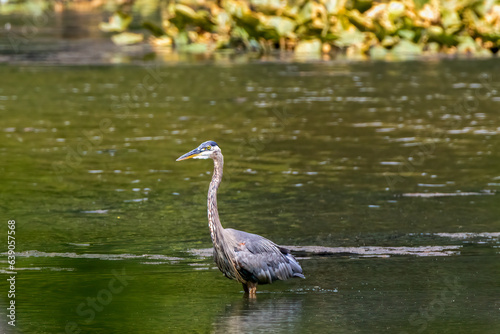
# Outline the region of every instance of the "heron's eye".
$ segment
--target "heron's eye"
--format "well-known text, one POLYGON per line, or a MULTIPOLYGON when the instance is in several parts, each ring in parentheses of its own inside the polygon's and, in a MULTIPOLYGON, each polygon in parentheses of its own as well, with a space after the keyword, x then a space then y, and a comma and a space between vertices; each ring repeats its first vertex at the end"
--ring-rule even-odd
POLYGON ((207 146, 206 149, 209 150, 211 149, 211 146, 207 146))

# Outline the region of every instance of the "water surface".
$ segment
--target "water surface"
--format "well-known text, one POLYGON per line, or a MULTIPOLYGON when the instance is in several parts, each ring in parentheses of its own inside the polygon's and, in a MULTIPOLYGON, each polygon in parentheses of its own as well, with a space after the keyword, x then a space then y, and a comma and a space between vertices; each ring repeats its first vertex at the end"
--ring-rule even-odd
MULTIPOLYGON (((0 66, 1 204, 4 220, 0 232, 6 236, 7 219, 17 220, 17 331, 24 333, 61 333, 75 329, 85 333, 242 332, 247 333, 362 332, 497 333, 500 328, 500 219, 497 191, 500 185, 498 134, 500 98, 497 61, 448 61, 413 63, 323 63, 177 64, 173 65, 52 67, 48 66, 0 66), (210 160, 174 162, 176 158, 209 138, 218 142, 225 156, 225 174, 219 193, 219 209, 223 226, 261 234, 282 245, 290 246, 302 264, 306 278, 260 287, 257 300, 244 299, 241 286, 223 277, 209 258, 210 239, 206 216, 206 193, 212 170, 210 160)), ((1 317, 2 332, 14 332, 1 317)), ((8 301, 3 292, 0 301, 3 310, 8 301)), ((3 256, 3 274, 9 275, 3 256)), ((8 291, 5 279, 0 289, 8 291)))

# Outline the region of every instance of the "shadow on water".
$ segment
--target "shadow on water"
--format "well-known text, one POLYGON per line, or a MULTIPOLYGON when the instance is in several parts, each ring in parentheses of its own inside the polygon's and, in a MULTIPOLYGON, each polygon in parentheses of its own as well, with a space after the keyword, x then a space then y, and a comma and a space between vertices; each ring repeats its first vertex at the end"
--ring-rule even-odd
POLYGON ((294 332, 298 328, 301 321, 303 299, 299 298, 282 295, 265 295, 258 293, 258 299, 243 298, 241 301, 236 301, 226 306, 224 312, 218 316, 214 322, 214 333, 263 333, 276 332, 279 327, 279 332, 294 332))

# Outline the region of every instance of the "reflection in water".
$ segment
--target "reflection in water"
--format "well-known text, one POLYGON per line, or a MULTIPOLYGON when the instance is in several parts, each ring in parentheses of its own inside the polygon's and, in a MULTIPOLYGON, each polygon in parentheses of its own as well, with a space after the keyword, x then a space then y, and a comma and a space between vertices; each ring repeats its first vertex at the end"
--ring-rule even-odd
POLYGON ((61 20, 61 32, 62 38, 88 38, 90 35, 89 27, 91 23, 89 19, 97 15, 82 15, 79 13, 72 10, 67 9, 62 11, 61 20))
POLYGON ((214 333, 244 333, 267 332, 276 331, 277 327, 283 332, 292 332, 301 321, 302 309, 303 300, 286 297, 269 297, 258 294, 256 299, 251 299, 243 298, 242 300, 234 302, 226 307, 224 314, 220 315, 214 324, 214 333))

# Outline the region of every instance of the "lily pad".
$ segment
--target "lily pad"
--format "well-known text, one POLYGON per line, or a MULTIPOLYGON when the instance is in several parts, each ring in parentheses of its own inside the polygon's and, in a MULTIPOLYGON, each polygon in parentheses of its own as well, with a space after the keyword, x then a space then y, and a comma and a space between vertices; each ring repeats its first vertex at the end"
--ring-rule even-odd
POLYGON ((110 17, 108 22, 102 22, 99 24, 99 28, 101 31, 108 32, 122 32, 127 29, 127 28, 132 21, 132 17, 130 15, 120 12, 116 12, 110 17))
POLYGON ((144 37, 143 34, 134 33, 128 32, 122 32, 124 33, 117 34, 112 36, 111 38, 113 42, 117 45, 127 45, 136 44, 143 41, 144 37))
POLYGON ((409 41, 413 40, 415 36, 415 32, 411 30, 405 29, 403 29, 398 31, 398 35, 404 39, 409 40, 409 41))
POLYGON ((457 12, 453 11, 454 12, 444 12, 442 16, 442 24, 444 28, 455 27, 460 27, 462 24, 460 20, 460 18, 457 12))
POLYGON ((341 11, 345 9, 347 0, 324 0, 321 2, 323 2, 326 8, 326 10, 328 14, 337 14, 341 11))
POLYGON ((402 16, 405 10, 405 6, 402 2, 398 1, 391 1, 388 6, 387 8, 387 12, 389 16, 389 19, 393 21, 398 18, 402 16))
POLYGON ((149 30, 153 35, 155 37, 159 37, 164 36, 166 35, 162 28, 151 22, 147 21, 142 24, 142 25, 145 29, 149 30))
POLYGON ((196 11, 190 7, 182 4, 175 4, 174 7, 176 14, 182 15, 189 18, 193 20, 197 17, 196 11))
POLYGON ((320 40, 316 39, 314 40, 310 40, 300 41, 297 45, 294 52, 298 53, 307 54, 305 53, 314 54, 320 54, 322 49, 322 44, 320 40))
POLYGON ((432 43, 428 43, 426 49, 426 53, 431 55, 433 54, 437 54, 439 52, 440 46, 439 44, 435 42, 430 42, 432 43))
POLYGON ((250 0, 250 3, 258 9, 262 10, 275 11, 282 9, 286 6, 286 2, 284 2, 280 0, 250 0))
POLYGON ((191 53, 205 53, 208 51, 208 47, 206 44, 198 43, 191 43, 193 44, 189 44, 182 46, 179 50, 179 51, 191 53))
POLYGON ((400 39, 399 37, 395 36, 387 36, 381 41, 382 46, 387 47, 391 47, 398 43, 400 39))
POLYGON ((334 42, 336 46, 343 47, 362 43, 365 39, 365 35, 352 25, 349 30, 342 31, 339 35, 339 38, 334 42))
POLYGON ((439 26, 430 26, 427 30, 427 32, 430 36, 435 37, 442 35, 444 33, 443 28, 442 28, 439 26))
POLYGON ((388 51, 387 49, 380 45, 375 45, 377 46, 372 47, 369 51, 370 58, 376 60, 382 60, 386 58, 388 51))
MULTIPOLYGON (((483 55, 489 55, 500 46, 500 0, 387 0, 383 1, 365 0, 304 0, 296 1, 274 0, 225 0, 221 1, 191 0, 176 0, 168 2, 163 24, 157 26, 149 22, 142 24, 157 38, 150 41, 155 44, 164 43, 158 37, 169 36, 171 40, 165 39, 166 44, 173 42, 178 49, 187 48, 195 52, 210 52, 216 48, 229 48, 249 50, 259 49, 268 52, 277 47, 294 48, 298 53, 321 54, 322 42, 327 53, 330 46, 342 47, 348 57, 362 58, 368 55, 375 59, 408 57, 423 54, 433 54, 437 52, 483 55)), ((108 21, 100 24, 100 29, 109 32, 124 32, 133 20, 130 16, 117 11, 108 21)), ((115 43, 123 45, 136 43, 143 40, 141 34, 120 35, 113 37, 115 43)))
POLYGON ((460 40, 460 42, 457 46, 457 52, 460 54, 475 54, 477 50, 477 46, 474 40, 469 36, 462 36, 459 40, 460 40))
POLYGON ((296 26, 296 23, 292 20, 285 17, 273 16, 269 18, 269 20, 265 23, 270 27, 274 28, 280 37, 286 37, 290 36, 293 32, 296 26))
POLYGON ((403 59, 422 54, 422 46, 416 44, 406 40, 402 40, 391 50, 391 54, 398 58, 403 59))

